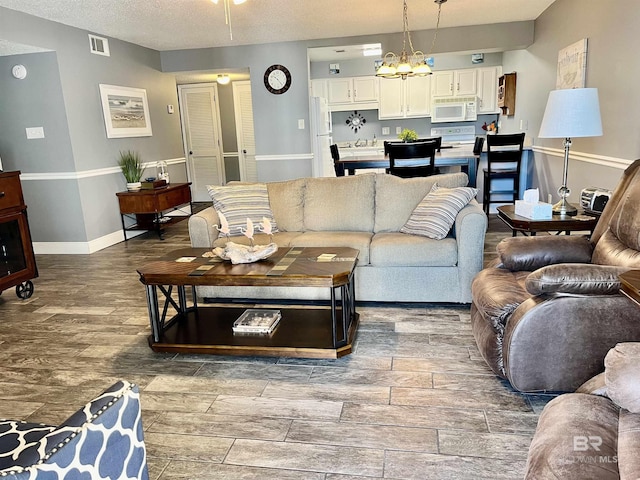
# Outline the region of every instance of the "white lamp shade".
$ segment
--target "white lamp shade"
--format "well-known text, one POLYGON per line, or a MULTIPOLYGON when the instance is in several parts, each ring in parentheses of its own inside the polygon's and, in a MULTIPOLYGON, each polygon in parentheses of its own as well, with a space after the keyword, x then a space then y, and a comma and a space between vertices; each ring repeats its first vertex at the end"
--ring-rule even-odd
POLYGON ((567 89, 550 91, 539 134, 539 138, 561 138, 584 137, 602 136, 603 134, 599 105, 598 92, 597 88, 581 88, 577 89, 567 89))

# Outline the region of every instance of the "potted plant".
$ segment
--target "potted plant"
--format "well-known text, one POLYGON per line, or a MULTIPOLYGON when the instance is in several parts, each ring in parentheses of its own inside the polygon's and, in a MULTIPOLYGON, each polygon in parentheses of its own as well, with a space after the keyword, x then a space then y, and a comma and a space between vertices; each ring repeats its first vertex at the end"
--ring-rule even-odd
POLYGON ((412 142, 417 140, 418 136, 415 130, 407 129, 403 129, 399 135, 398 134, 398 138, 405 142, 412 142))
POLYGON ((130 150, 125 151, 121 151, 118 163, 125 178, 127 183, 127 190, 132 191, 141 190, 141 179, 143 175, 144 168, 140 157, 138 153, 130 150))

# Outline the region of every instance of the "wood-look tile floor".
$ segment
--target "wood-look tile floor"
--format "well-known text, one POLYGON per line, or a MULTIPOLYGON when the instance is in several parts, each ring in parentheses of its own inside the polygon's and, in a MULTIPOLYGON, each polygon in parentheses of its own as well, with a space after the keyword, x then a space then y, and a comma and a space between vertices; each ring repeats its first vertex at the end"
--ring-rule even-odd
MULTIPOLYGON (((162 242, 152 232, 90 255, 38 255, 39 274, 32 299, 18 300, 12 288, 0 295, 0 417, 56 424, 120 378, 140 384, 150 478, 161 480, 185 479, 282 480, 448 479, 522 479, 528 449, 540 411, 551 396, 518 394, 489 370, 477 350, 471 332, 468 306, 435 305, 417 308, 389 305, 359 307, 361 321, 354 353, 339 360, 282 359, 156 354, 146 345, 149 328, 144 288, 136 275, 136 267, 163 253, 189 244, 186 221, 169 226, 162 242)), ((486 261, 492 257, 497 240, 509 234, 497 219, 491 219, 486 244, 486 261)))

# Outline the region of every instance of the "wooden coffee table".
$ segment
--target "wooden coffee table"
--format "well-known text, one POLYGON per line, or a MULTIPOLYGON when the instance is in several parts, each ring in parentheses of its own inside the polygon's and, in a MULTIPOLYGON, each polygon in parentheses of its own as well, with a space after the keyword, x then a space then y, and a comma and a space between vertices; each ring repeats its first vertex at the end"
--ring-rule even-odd
POLYGON ((175 251, 162 258, 147 264, 137 270, 141 281, 145 285, 152 333, 148 339, 153 351, 202 353, 225 355, 255 355, 285 357, 338 358, 351 352, 358 324, 358 315, 355 308, 354 270, 357 263, 358 250, 338 247, 281 248, 269 258, 255 263, 234 265, 214 257, 204 257, 211 250, 187 248, 175 251), (290 306, 277 306, 283 316, 275 331, 268 335, 233 333, 232 324, 248 307, 212 305, 198 306, 195 293, 195 286, 268 286, 291 287, 327 287, 330 291, 330 305, 326 307, 308 306, 297 308, 290 306), (192 286, 191 302, 187 299, 186 286, 192 286))
POLYGON ((518 232, 535 236, 537 232, 553 232, 570 234, 573 231, 590 231, 592 234, 598 221, 597 217, 581 214, 575 216, 559 215, 553 215, 552 219, 536 220, 515 214, 515 205, 502 205, 497 208, 498 216, 512 231, 512 236, 516 236, 518 232))

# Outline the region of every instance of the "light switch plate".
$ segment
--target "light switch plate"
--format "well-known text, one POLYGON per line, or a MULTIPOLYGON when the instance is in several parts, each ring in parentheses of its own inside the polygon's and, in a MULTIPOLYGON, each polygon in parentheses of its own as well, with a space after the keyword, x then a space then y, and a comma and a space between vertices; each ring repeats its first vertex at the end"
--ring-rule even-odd
POLYGON ((27 139, 40 139, 45 137, 43 127, 28 127, 24 130, 26 130, 26 135, 27 139))
POLYGON ((396 127, 396 134, 400 134, 402 132, 402 128, 400 127, 396 127))
POLYGON ((388 127, 382 127, 382 135, 389 135, 390 133, 390 128, 388 127))
POLYGON ((298 129, 299 129, 303 130, 305 127, 305 123, 304 119, 298 119, 298 129))

